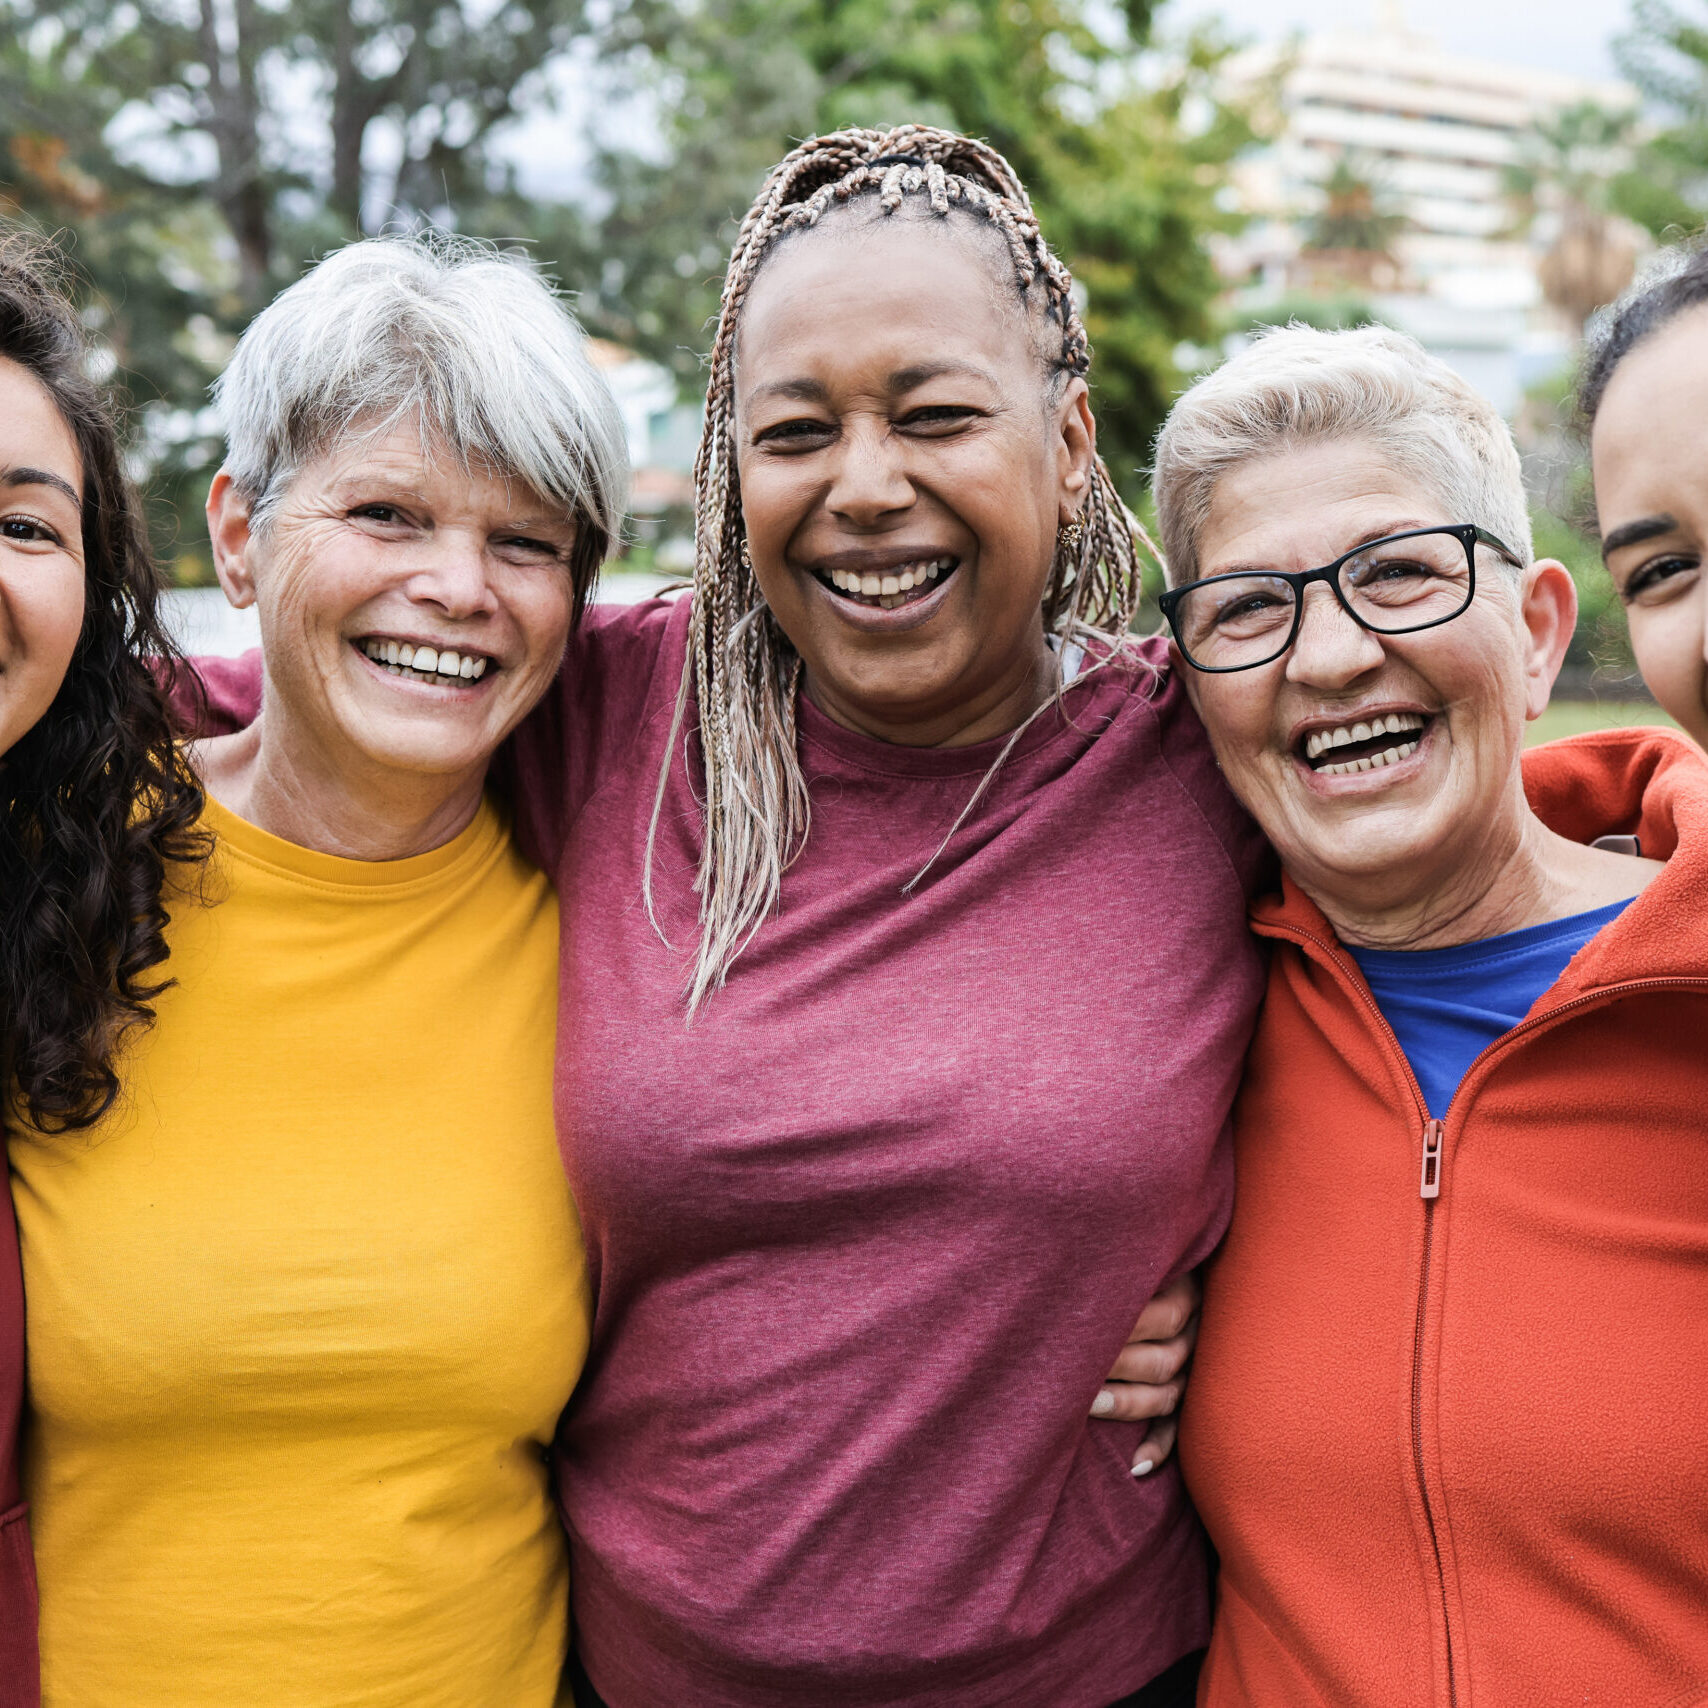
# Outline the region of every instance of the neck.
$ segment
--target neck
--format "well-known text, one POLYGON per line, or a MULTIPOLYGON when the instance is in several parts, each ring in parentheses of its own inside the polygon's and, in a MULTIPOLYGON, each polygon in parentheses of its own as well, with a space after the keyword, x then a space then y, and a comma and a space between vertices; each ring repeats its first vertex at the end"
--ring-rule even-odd
POLYGON ((844 698, 809 670, 804 677, 803 691, 816 707, 837 724, 873 739, 903 746, 953 748, 996 739, 1013 732, 1045 704, 1055 693, 1057 664, 1054 653, 1040 635, 1039 650, 1016 663, 1015 668, 980 693, 950 705, 871 707, 844 698))
POLYGON ((486 767, 466 777, 410 772, 341 756, 335 761, 273 709, 238 734, 198 743, 192 756, 206 788, 223 806, 272 835, 313 851, 363 861, 400 860, 429 852, 452 840, 474 820, 482 798, 486 767))
POLYGON ((1441 948, 1477 941, 1547 922, 1617 898, 1604 893, 1607 857, 1552 833, 1531 811, 1520 793, 1471 844, 1454 849, 1440 871, 1422 876, 1400 862, 1368 874, 1299 878, 1300 886, 1321 909, 1343 943, 1353 947, 1410 950, 1441 948))

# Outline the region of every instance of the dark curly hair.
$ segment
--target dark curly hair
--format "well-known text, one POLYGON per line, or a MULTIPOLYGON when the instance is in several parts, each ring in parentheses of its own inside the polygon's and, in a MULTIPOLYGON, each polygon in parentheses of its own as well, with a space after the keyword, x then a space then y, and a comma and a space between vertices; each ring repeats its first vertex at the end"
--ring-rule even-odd
POLYGON ((1590 332, 1577 383, 1576 401, 1580 424, 1585 431, 1591 427, 1613 373, 1632 349, 1688 310, 1708 302, 1708 243, 1700 236, 1664 254, 1643 280, 1600 317, 1590 332))
POLYGON ((0 761, 0 1020, 18 1111, 47 1132, 88 1126, 112 1105, 120 1088, 113 1058, 127 1030, 152 1018, 150 1003, 170 982, 146 978, 166 957, 164 891, 169 864, 203 858, 207 840, 197 828, 203 794, 177 745, 165 690, 183 665, 159 623, 159 589, 136 496, 124 474, 114 405, 88 374, 88 340, 65 292, 66 263, 50 244, 17 230, 0 235, 0 356, 27 370, 50 393, 80 452, 86 603, 83 625, 65 678, 49 709, 0 761))

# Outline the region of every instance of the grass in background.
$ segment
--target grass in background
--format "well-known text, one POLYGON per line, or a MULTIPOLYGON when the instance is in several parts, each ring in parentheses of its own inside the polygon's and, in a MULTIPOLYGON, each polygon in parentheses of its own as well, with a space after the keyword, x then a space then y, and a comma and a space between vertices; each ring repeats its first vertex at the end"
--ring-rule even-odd
POLYGON ((1542 717, 1527 726, 1526 747, 1562 737, 1599 729, 1640 725, 1657 725, 1676 728, 1674 721, 1651 701, 1592 701, 1555 699, 1542 717))

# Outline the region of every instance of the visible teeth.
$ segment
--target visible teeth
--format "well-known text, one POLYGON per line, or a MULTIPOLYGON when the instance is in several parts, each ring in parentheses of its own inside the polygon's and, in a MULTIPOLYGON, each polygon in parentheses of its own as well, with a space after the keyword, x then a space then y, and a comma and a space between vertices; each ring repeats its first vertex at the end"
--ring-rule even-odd
POLYGON ((457 682, 478 680, 485 672, 489 660, 475 654, 465 654, 450 648, 440 650, 430 646, 415 647, 410 643, 370 637, 359 643, 364 654, 389 674, 449 684, 457 682))
POLYGON ((859 592, 869 596, 877 596, 882 592, 881 579, 878 575, 865 575, 860 578, 859 592))
POLYGON ((1426 721, 1420 713, 1394 713, 1363 722, 1310 732, 1306 739, 1305 750, 1307 759, 1313 759, 1333 748, 1378 738, 1385 733, 1399 733, 1421 730, 1426 721))
POLYGON ((880 593, 884 595, 893 595, 901 592, 898 575, 886 575, 880 578, 880 593))
POLYGON ((900 590, 904 592, 911 591, 915 583, 914 574, 910 571, 905 571, 896 578, 900 590))
POLYGON ((1320 767, 1317 774, 1325 776, 1342 776, 1385 767, 1402 761, 1416 752, 1421 744, 1416 740, 1393 748, 1385 749, 1375 755, 1320 767))

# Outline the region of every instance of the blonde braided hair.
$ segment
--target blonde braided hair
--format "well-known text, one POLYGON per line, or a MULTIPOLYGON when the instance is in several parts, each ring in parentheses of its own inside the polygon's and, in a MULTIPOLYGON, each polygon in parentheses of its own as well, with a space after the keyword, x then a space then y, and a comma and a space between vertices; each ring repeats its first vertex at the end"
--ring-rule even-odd
MULTIPOLYGON (((672 761, 684 731, 690 695, 697 701, 705 783, 703 847, 694 888, 700 899, 701 942, 687 994, 690 1015, 725 981, 732 964, 778 902, 783 875, 805 841, 810 803, 795 744, 801 660, 767 607, 747 555, 734 451, 734 352, 740 315, 754 280, 775 243, 861 195, 874 194, 886 215, 917 194, 941 217, 958 208, 981 217, 1005 239, 1017 286, 1029 306, 1041 287, 1044 314, 1060 329, 1060 348, 1047 356, 1053 375, 1085 376, 1090 366, 1089 340, 1073 300, 1071 275, 1044 241, 1026 191, 1004 156, 982 142, 930 127, 910 125, 891 130, 851 129, 805 142, 773 169, 741 225, 728 265, 709 368, 704 430, 695 463, 696 565, 692 591, 691 642, 649 828, 645 883, 647 910, 657 928, 652 889, 653 848, 672 761)), ((1043 624, 1063 645, 1092 638, 1105 643, 1083 676, 1115 659, 1138 608, 1142 580, 1134 536, 1156 553, 1098 458, 1076 528, 1062 531, 1042 604, 1043 624)), ((1030 718, 1013 734, 944 839, 945 846, 975 806, 1030 718)))

